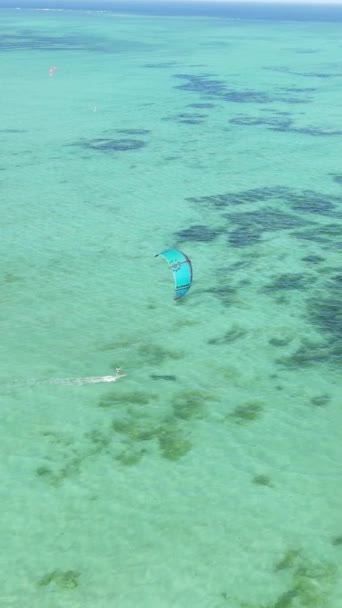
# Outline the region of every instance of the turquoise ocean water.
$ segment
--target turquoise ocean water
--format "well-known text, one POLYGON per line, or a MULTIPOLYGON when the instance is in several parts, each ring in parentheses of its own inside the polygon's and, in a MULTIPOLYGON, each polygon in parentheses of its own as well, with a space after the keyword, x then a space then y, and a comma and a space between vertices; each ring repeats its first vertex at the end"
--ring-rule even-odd
POLYGON ((7 608, 340 608, 342 604, 342 489, 341 330, 342 106, 341 24, 315 21, 258 20, 80 11, 1 11, 1 116, 0 120, 1 280, 1 482, 0 519, 1 541, 0 607, 7 608), (193 261, 194 281, 188 296, 174 303, 172 276, 165 262, 153 255, 168 247, 182 248, 193 261), (91 381, 112 374, 121 367, 126 376, 111 384, 91 381))

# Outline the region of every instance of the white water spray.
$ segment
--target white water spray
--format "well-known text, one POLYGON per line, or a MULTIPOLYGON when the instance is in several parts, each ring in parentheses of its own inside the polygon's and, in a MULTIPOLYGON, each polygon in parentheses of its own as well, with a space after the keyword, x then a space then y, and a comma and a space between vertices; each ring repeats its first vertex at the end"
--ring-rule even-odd
POLYGON ((121 368, 115 368, 115 375, 99 376, 82 377, 66 378, 62 378, 39 380, 15 380, 11 382, 4 382, 3 385, 18 386, 52 385, 73 386, 80 386, 92 384, 113 383, 127 375, 123 373, 121 368))

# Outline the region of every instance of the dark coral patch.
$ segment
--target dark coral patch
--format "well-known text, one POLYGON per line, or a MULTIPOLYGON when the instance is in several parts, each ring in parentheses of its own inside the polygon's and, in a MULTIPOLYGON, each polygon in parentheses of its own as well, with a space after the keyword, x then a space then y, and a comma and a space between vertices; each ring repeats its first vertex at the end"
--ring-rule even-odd
POLYGON ((113 139, 99 138, 77 143, 72 145, 81 147, 85 149, 104 152, 108 152, 129 151, 135 150, 143 148, 147 144, 143 141, 134 139, 113 139))
POLYGON ((265 188, 256 188, 234 192, 222 193, 224 194, 209 195, 198 197, 190 197, 187 199, 191 202, 209 205, 219 209, 232 206, 251 203, 256 203, 266 201, 275 197, 279 197, 283 192, 285 193, 287 189, 263 187, 265 188))
POLYGON ((233 327, 224 334, 225 335, 215 338, 210 339, 206 342, 210 345, 217 345, 230 344, 233 342, 242 338, 247 334, 247 330, 239 327, 233 327))
POLYGON ((207 116, 206 114, 197 113, 193 113, 187 112, 189 113, 181 113, 171 116, 165 117, 161 120, 168 121, 174 121, 179 123, 188 124, 202 124, 204 120, 207 116))
POLYGON ((342 534, 333 537, 331 541, 333 546, 342 546, 342 534))
POLYGON ((156 374, 150 374, 150 378, 154 380, 175 381, 174 382, 178 381, 177 380, 177 377, 174 375, 156 374))
POLYGON ((304 191, 302 195, 297 195, 291 205, 291 208, 295 211, 299 211, 309 213, 319 213, 325 215, 329 215, 335 208, 333 201, 340 202, 342 200, 337 197, 327 196, 310 191, 304 191))
POLYGON ((265 231, 287 230, 292 228, 306 226, 309 222, 293 214, 288 214, 269 207, 265 207, 254 212, 236 213, 230 213, 225 216, 229 221, 245 228, 254 229, 258 228, 260 232, 265 231))
MULTIPOLYGON (((186 198, 189 202, 220 211, 228 211, 221 216, 226 220, 226 231, 229 246, 241 248, 257 244, 265 233, 280 231, 289 231, 290 235, 299 239, 312 241, 332 250, 342 250, 341 231, 341 225, 337 223, 317 225, 315 215, 339 219, 342 215, 341 207, 342 197, 313 190, 298 190, 282 186, 265 186, 240 191, 186 198), (237 212, 236 207, 247 205, 248 211, 237 212), (259 203, 269 203, 264 207, 259 203)), ((303 261, 317 263, 323 259, 319 256, 307 256, 303 261)))
POLYGON ((175 87, 177 89, 189 91, 207 95, 220 96, 224 93, 226 86, 224 81, 212 78, 210 74, 203 74, 198 76, 189 74, 175 74, 174 77, 181 80, 185 81, 184 83, 175 87))
POLYGON ((275 337, 269 339, 269 344, 276 347, 284 347, 288 345, 292 340, 292 337, 289 336, 285 337, 284 338, 275 336, 275 337))
POLYGON ((285 67, 279 66, 268 66, 263 68, 265 70, 276 72, 289 74, 297 76, 306 77, 313 77, 325 79, 340 77, 342 73, 314 72, 302 72, 291 70, 291 68, 284 66, 285 67))
MULTIPOLYGON (((267 293, 278 292, 284 290, 301 290, 307 288, 308 278, 306 275, 298 273, 286 273, 278 276, 272 281, 264 286, 263 291, 267 293)), ((310 277, 310 281, 312 282, 312 277, 310 277)))
POLYGON ((11 134, 18 134, 27 133, 28 131, 24 129, 8 128, 3 128, 5 129, 0 129, 0 133, 11 134))
POLYGON ((262 232, 256 228, 248 227, 244 227, 242 228, 238 228, 230 233, 228 237, 228 241, 229 245, 239 248, 248 246, 253 245, 259 242, 262 234, 262 232))
POLYGON ((231 306, 235 301, 237 290, 234 286, 225 284, 220 284, 216 286, 209 289, 205 290, 206 293, 209 293, 219 299, 221 303, 225 306, 231 306))
POLYGON ((56 569, 56 570, 49 572, 40 578, 38 582, 38 587, 45 587, 51 584, 62 590, 72 590, 77 588, 79 584, 78 580, 80 576, 80 572, 75 571, 71 570, 67 571, 56 569))
POLYGON ((215 106, 215 104, 209 103, 195 103, 191 104, 187 104, 189 105, 187 107, 199 109, 207 109, 214 108, 215 106))
POLYGON ((340 250, 342 247, 342 243, 340 238, 341 234, 341 224, 327 224, 323 226, 322 225, 304 230, 298 231, 293 232, 292 235, 299 239, 312 241, 328 248, 331 250, 340 250))
POLYGON ((35 29, 26 29, 22 31, 7 33, 3 32, 0 41, 0 51, 9 51, 13 50, 18 51, 53 51, 54 53, 60 51, 79 51, 109 53, 120 53, 133 52, 137 53, 152 49, 152 43, 132 40, 119 39, 111 37, 99 36, 92 34, 87 30, 85 34, 82 29, 71 33, 62 33, 61 31, 56 34, 48 32, 48 29, 41 30, 37 28, 35 29))
MULTIPOLYGON (((186 200, 192 202, 209 205, 219 209, 226 207, 251 203, 257 203, 278 200, 287 203, 293 210, 319 212, 326 214, 332 212, 334 205, 341 204, 342 200, 341 196, 329 195, 311 190, 300 191, 286 187, 281 186, 269 187, 264 187, 254 188, 237 192, 230 192, 222 194, 208 195, 200 197, 191 197, 186 200)), ((294 216, 292 216, 292 227, 298 226, 298 222, 294 216)), ((277 214, 280 218, 283 211, 272 210, 273 215, 277 214)))
MULTIPOLYGON (((327 129, 323 127, 314 126, 302 127, 295 127, 292 120, 281 115, 273 115, 262 117, 258 116, 240 115, 229 120, 231 124, 246 126, 264 126, 273 131, 301 134, 318 137, 323 136, 337 136, 342 134, 342 130, 327 129)), ((287 103, 298 103, 304 100, 290 99, 286 99, 287 103)))
POLYGON ((310 402, 315 406, 321 407, 327 405, 331 400, 331 399, 330 395, 326 394, 322 394, 311 398, 310 402))
POLYGON ((342 302, 341 293, 337 292, 330 292, 328 297, 316 298, 311 299, 308 305, 309 318, 318 330, 329 338, 330 344, 333 343, 342 347, 342 302))
POLYGON ((143 65, 142 67, 145 68, 150 68, 157 69, 164 68, 162 69, 172 68, 177 66, 177 62, 171 61, 169 62, 149 63, 143 65))
POLYGON ((321 335, 324 341, 318 343, 314 343, 307 340, 302 340, 301 346, 293 353, 284 359, 278 361, 292 370, 299 367, 304 367, 318 363, 325 363, 333 366, 340 365, 342 354, 342 275, 338 274, 331 277, 325 284, 321 294, 313 297, 308 301, 306 315, 308 320, 321 335))
MULTIPOLYGON (((292 127, 285 130, 298 134, 303 134, 318 137, 335 136, 339 136, 342 134, 342 130, 336 130, 328 129, 317 127, 301 127, 303 128, 296 127, 292 127)), ((282 130, 277 128, 276 130, 282 130)))
POLYGON ((207 97, 215 97, 227 102, 242 103, 267 103, 273 100, 267 93, 251 89, 238 90, 238 89, 229 88, 223 80, 212 78, 212 74, 202 74, 198 75, 188 74, 175 74, 174 77, 185 81, 184 83, 175 87, 178 89, 198 93, 207 97))
POLYGON ((314 264, 318 264, 323 261, 324 261, 324 258, 318 255, 309 255, 303 258, 302 259, 302 260, 308 263, 314 264))
POLYGON ((150 130, 141 128, 142 129, 136 128, 138 129, 132 129, 126 128, 128 129, 116 129, 116 132, 121 134, 128 135, 148 135, 150 132, 150 130))
POLYGON ((278 359, 276 362, 282 366, 292 370, 298 370, 298 368, 305 368, 313 366, 317 364, 339 365, 342 354, 342 349, 327 343, 319 344, 307 340, 303 340, 301 346, 293 353, 288 356, 278 359))
POLYGON ((313 87, 282 87, 282 91, 283 90, 287 91, 285 92, 298 93, 315 92, 317 89, 313 87))
POLYGON ((208 242, 212 241, 217 238, 218 235, 222 233, 222 229, 213 228, 203 225, 193 225, 186 229, 177 232, 176 235, 177 239, 189 241, 208 242))
POLYGON ((240 115, 236 117, 229 120, 230 123, 233 124, 247 126, 266 126, 278 130, 288 130, 291 124, 292 124, 292 120, 288 118, 281 116, 257 117, 244 115, 240 115))

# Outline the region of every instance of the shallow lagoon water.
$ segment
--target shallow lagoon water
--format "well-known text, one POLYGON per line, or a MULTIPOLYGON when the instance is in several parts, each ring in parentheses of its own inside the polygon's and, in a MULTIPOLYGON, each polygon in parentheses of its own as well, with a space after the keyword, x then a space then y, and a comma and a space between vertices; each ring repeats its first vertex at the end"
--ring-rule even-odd
POLYGON ((2 11, 1 78, 3 86, 0 173, 2 216, 1 377, 2 431, 1 537, 7 553, 1 568, 1 601, 4 606, 134 607, 271 608, 311 606, 337 608, 341 605, 341 315, 341 108, 340 25, 322 22, 238 21, 202 17, 140 16, 88 12, 2 11), (166 247, 181 247, 193 261, 194 283, 184 301, 173 302, 172 278, 165 263, 154 255, 166 247), (113 384, 82 384, 82 379, 112 376, 118 367, 127 375, 113 384), (50 78, 49 66, 59 67, 50 78))

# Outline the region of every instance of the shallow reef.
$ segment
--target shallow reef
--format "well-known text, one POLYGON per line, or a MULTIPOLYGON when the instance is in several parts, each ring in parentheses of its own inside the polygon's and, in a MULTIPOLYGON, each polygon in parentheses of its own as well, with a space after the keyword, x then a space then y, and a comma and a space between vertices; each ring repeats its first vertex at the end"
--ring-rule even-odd
POLYGON ((195 108, 200 109, 210 109, 216 107, 215 104, 209 103, 191 103, 193 104, 188 104, 187 107, 195 108))
POLYGON ((116 132, 121 134, 128 135, 148 135, 151 131, 147 129, 141 128, 133 129, 135 128, 128 128, 126 129, 116 129, 116 132))
POLYGON ((322 225, 314 227, 299 231, 292 232, 292 236, 305 241, 307 240, 321 245, 325 249, 334 250, 338 250, 338 251, 342 249, 342 243, 340 238, 341 232, 341 225, 336 223, 330 224, 322 225))
POLYGON ((169 116, 162 118, 162 120, 167 121, 173 121, 182 124, 202 124, 207 116, 206 114, 185 112, 184 113, 180 113, 175 115, 169 116))
POLYGON ((169 360, 180 360, 183 356, 183 352, 165 348, 157 344, 150 342, 145 343, 138 347, 137 354, 142 359, 143 364, 157 366, 163 362, 169 360))
POLYGON ((338 535, 332 538, 331 542, 333 546, 340 547, 342 547, 342 534, 340 535, 338 535))
POLYGON ((252 89, 235 89, 228 86, 225 81, 214 78, 212 74, 207 74, 203 73, 198 75, 192 74, 174 74, 174 78, 185 81, 181 84, 175 86, 176 89, 193 92, 206 97, 214 97, 226 102, 241 103, 268 103, 274 99, 268 93, 252 89))
POLYGON ((150 374, 150 378, 153 380, 160 380, 176 382, 177 381, 177 377, 175 375, 167 374, 152 374, 154 373, 150 374))
POLYGON ((248 234, 244 243, 243 232, 249 232, 249 238, 255 241, 265 232, 272 231, 298 229, 306 229, 299 232, 292 232, 295 237, 324 243, 329 242, 340 234, 342 227, 338 224, 329 224, 316 226, 315 215, 335 217, 341 217, 340 207, 342 202, 342 197, 313 190, 299 190, 292 188, 280 186, 268 187, 269 186, 244 190, 197 197, 187 197, 187 201, 220 210, 229 211, 224 216, 230 226, 235 225, 237 230, 244 229, 230 236, 231 244, 246 244, 248 240, 248 234), (243 212, 234 211, 234 206, 258 204, 259 208, 243 212), (283 205, 284 211, 270 205, 274 203, 278 206, 280 201, 283 205), (262 202, 268 203, 267 207, 260 208, 262 202))
POLYGON ((283 347, 288 345, 293 340, 293 336, 275 336, 269 339, 269 344, 276 347, 283 347))
POLYGON ((38 467, 37 468, 35 472, 38 477, 43 479, 44 480, 48 483, 55 486, 59 485, 65 476, 62 471, 57 471, 53 470, 50 466, 43 465, 38 467))
POLYGON ((18 34, 14 32, 7 33, 3 33, 0 42, 0 50, 5 51, 13 50, 26 52, 30 50, 35 51, 41 51, 57 53, 60 51, 78 51, 106 53, 120 53, 130 51, 137 53, 151 49, 151 44, 137 40, 113 39, 113 37, 98 36, 87 31, 86 33, 82 31, 60 34, 49 33, 45 28, 44 32, 37 28, 27 29, 27 28, 18 34))
POLYGON ((185 200, 196 203, 212 206, 215 208, 220 209, 227 207, 250 203, 266 201, 273 198, 275 189, 268 187, 262 187, 260 188, 256 188, 234 192, 229 192, 221 194, 209 195, 198 197, 189 197, 185 200))
POLYGON ((308 213, 318 213, 324 215, 331 215, 331 213, 335 208, 337 204, 341 204, 342 198, 334 195, 327 195, 322 193, 309 190, 306 190, 301 193, 298 192, 295 196, 289 197, 288 202, 293 210, 308 213))
POLYGON ((331 396, 327 394, 322 394, 311 398, 310 401, 311 404, 319 407, 327 405, 331 400, 331 396))
POLYGON ((0 133, 11 134, 17 134, 28 133, 28 130, 24 129, 8 128, 3 128, 5 129, 0 129, 0 133))
POLYGON ((96 428, 84 433, 83 437, 68 440, 54 432, 44 432, 43 436, 47 437, 51 443, 52 453, 47 462, 37 467, 35 472, 37 477, 43 481, 55 487, 59 487, 67 479, 73 478, 80 473, 84 464, 90 459, 102 452, 110 453, 111 449, 112 439, 110 431, 104 431, 96 428), (79 443, 79 439, 82 439, 82 444, 79 443))
POLYGON ((166 62, 147 63, 142 65, 143 68, 158 69, 167 69, 177 67, 178 63, 175 61, 164 61, 166 62))
MULTIPOLYGON (((141 410, 135 408, 138 399, 144 405, 147 401, 144 394, 129 392, 123 394, 115 400, 110 396, 109 405, 116 403, 124 405, 124 409, 115 409, 115 416, 110 425, 102 429, 93 429, 85 433, 82 437, 68 440, 53 432, 42 433, 51 441, 55 451, 47 462, 36 468, 36 474, 38 478, 55 487, 59 487, 65 480, 79 474, 86 463, 101 453, 123 465, 128 466, 136 465, 151 449, 150 441, 158 444, 159 451, 163 458, 175 461, 184 456, 193 447, 189 435, 190 431, 189 420, 202 418, 205 414, 207 401, 215 398, 212 394, 200 392, 184 391, 176 394, 169 405, 170 413, 159 418, 152 417, 147 413, 145 407, 141 410)), ((105 397, 105 407, 109 407, 105 397)), ((153 398, 149 394, 148 399, 153 398)))
POLYGON ((338 346, 333 343, 325 342, 318 343, 304 338, 301 342, 301 346, 294 352, 284 357, 277 359, 276 363, 291 370, 295 370, 302 367, 303 368, 309 367, 318 364, 326 364, 335 366, 340 364, 342 354, 342 350, 338 346))
POLYGON ((318 331, 329 338, 330 343, 341 344, 342 340, 342 293, 328 293, 327 297, 323 296, 321 298, 317 297, 311 298, 308 303, 308 315, 310 320, 318 331))
POLYGON ((333 275, 325 281, 321 295, 316 295, 308 300, 307 305, 307 317, 313 326, 322 336, 326 341, 325 349, 326 361, 331 364, 338 365, 341 360, 342 354, 342 274, 338 273, 333 275))
POLYGON ((55 462, 50 466, 43 465, 38 467, 36 470, 36 475, 49 484, 56 487, 60 486, 65 479, 72 477, 80 473, 82 461, 88 456, 66 454, 61 457, 61 464, 56 464, 55 462))
MULTIPOLYGON (((338 571, 335 564, 327 561, 313 561, 307 558, 303 550, 296 547, 289 547, 274 565, 273 572, 287 587, 274 601, 258 604, 251 602, 238 602, 239 608, 326 608, 331 606, 332 593, 338 580, 338 571)), ((222 598, 225 595, 228 600, 228 594, 222 594, 222 598)))
POLYGON ((202 391, 188 390, 176 394, 172 401, 173 412, 175 417, 184 420, 189 420, 195 418, 203 418, 206 410, 206 406, 209 401, 214 399, 213 395, 206 393, 202 391))
POLYGON ((218 345, 229 344, 233 342, 246 336, 247 330, 237 326, 234 326, 229 330, 222 336, 215 338, 210 339, 206 342, 210 345, 218 345))
MULTIPOLYGON (((53 50, 54 52, 62 50, 86 50, 86 40, 81 36, 63 35, 61 36, 44 34, 32 31, 26 31, 26 35, 18 35, 14 33, 8 34, 4 34, 1 38, 0 50, 7 51, 14 49, 18 51, 39 50, 45 50, 43 51, 53 50)), ((92 41, 90 36, 89 39, 89 45, 92 46, 92 41)))
POLYGON ((103 152, 122 152, 136 150, 143 148, 147 145, 145 141, 134 139, 127 139, 129 138, 121 139, 95 138, 97 139, 84 140, 70 145, 78 147, 88 150, 103 152))
MULTIPOLYGON (((272 114, 268 116, 261 116, 239 115, 229 120, 230 124, 253 127, 258 126, 263 126, 272 131, 291 133, 306 135, 317 137, 338 136, 342 134, 342 130, 332 129, 327 129, 323 127, 315 126, 298 127, 294 126, 292 119, 281 114, 280 115, 272 114)), ((286 99, 287 103, 299 103, 308 102, 309 98, 289 98, 286 99)), ((286 92, 306 93, 312 89, 288 88, 286 92)))
POLYGON ((257 474, 259 475, 255 475, 252 480, 255 485, 258 485, 268 487, 273 487, 273 485, 272 481, 270 477, 264 474, 257 474))
POLYGON ((156 423, 147 416, 138 416, 128 415, 123 418, 114 418, 112 425, 112 430, 117 433, 123 434, 129 439, 136 442, 147 441, 158 435, 160 428, 159 423, 156 423))
POLYGON ((154 396, 149 393, 144 393, 141 391, 127 392, 129 391, 116 391, 114 390, 104 394, 99 401, 98 406, 105 408, 122 405, 145 405, 149 403, 154 397, 154 396))
POLYGON ((216 400, 216 395, 206 391, 184 390, 174 394, 169 403, 170 413, 159 418, 152 417, 143 411, 141 413, 128 409, 123 417, 116 416, 112 422, 112 430, 115 434, 123 436, 124 444, 120 453, 115 457, 120 463, 128 465, 135 464, 157 443, 161 457, 175 461, 186 455, 192 449, 192 442, 190 438, 190 422, 206 416, 208 402, 216 400), (149 442, 154 442, 149 447, 149 442))
MULTIPOLYGON (((298 134, 302 134, 317 137, 326 137, 330 136, 334 137, 342 135, 342 130, 325 129, 324 127, 291 127, 283 130, 285 130, 288 132, 292 132, 298 134)), ((281 130, 283 129, 276 128, 274 130, 281 130)))
POLYGON ((293 548, 289 547, 285 552, 281 558, 275 563, 274 568, 274 572, 278 572, 289 569, 294 567, 300 556, 302 552, 299 548, 293 548))
POLYGON ((310 220, 304 219, 295 214, 291 214, 269 207, 266 207, 253 211, 237 213, 237 212, 230 213, 225 216, 229 221, 245 228, 248 228, 256 230, 258 228, 260 234, 265 231, 269 231, 288 230, 294 228, 305 227, 313 223, 310 220))
POLYGON ((264 406, 261 402, 255 401, 251 401, 246 403, 239 405, 231 412, 224 418, 227 420, 232 420, 238 424, 242 424, 246 423, 251 422, 259 418, 263 411, 264 406))
POLYGON ((77 588, 79 584, 79 578, 81 573, 77 571, 71 570, 64 571, 59 569, 56 569, 42 576, 38 581, 38 587, 46 587, 50 585, 54 585, 59 589, 65 591, 73 590, 77 588))
POLYGON ((183 241, 209 242, 214 240, 223 232, 223 228, 211 228, 205 225, 194 225, 179 231, 175 233, 176 239, 183 241))
POLYGON ((297 76, 306 77, 312 78, 312 77, 324 79, 334 78, 342 76, 341 72, 332 72, 330 73, 326 71, 325 72, 309 71, 299 71, 293 70, 286 66, 266 66, 262 69, 266 70, 283 73, 289 74, 297 76))
POLYGON ((326 260, 322 256, 316 255, 309 255, 302 258, 302 261, 313 264, 318 264, 326 260))
MULTIPOLYGON (((115 351, 120 348, 127 348, 132 346, 136 344, 136 339, 134 338, 124 337, 126 338, 118 338, 112 341, 96 342, 95 345, 96 350, 101 351, 111 351, 111 350, 115 351)), ((114 368, 118 366, 115 364, 114 368)))
POLYGON ((138 464, 146 453, 146 450, 137 446, 127 445, 124 449, 115 456, 115 460, 121 464, 125 466, 133 466, 138 464))
POLYGON ((162 427, 158 438, 161 455, 168 460, 177 461, 188 453, 192 447, 191 441, 183 434, 180 431, 176 426, 173 427, 168 425, 162 427))
POLYGON ((124 435, 128 443, 120 454, 115 458, 123 464, 137 464, 146 451, 141 448, 141 442, 146 442, 154 440, 158 442, 160 453, 165 459, 176 461, 185 455, 192 447, 192 443, 188 437, 186 432, 174 417, 167 417, 158 421, 152 419, 146 416, 138 418, 133 416, 129 416, 123 419, 114 419, 112 426, 114 432, 124 435))
POLYGON ((238 228, 232 231, 228 236, 228 244, 233 247, 240 248, 253 245, 259 242, 263 233, 260 229, 251 227, 244 227, 242 228, 238 228))
POLYGON ((289 589, 282 593, 274 603, 267 608, 325 608, 329 604, 329 600, 332 591, 337 581, 337 569, 335 564, 326 561, 318 562, 312 561, 305 556, 304 552, 297 548, 289 548, 276 564, 274 570, 278 575, 290 577, 289 589))
POLYGON ((299 273, 284 273, 276 277, 262 288, 262 292, 269 294, 277 293, 284 290, 305 290, 310 282, 311 285, 314 279, 314 278, 305 274, 299 273))
POLYGON ((204 293, 208 293, 215 297, 219 300, 221 304, 228 307, 232 305, 236 302, 236 297, 238 290, 237 288, 229 284, 225 284, 220 282, 219 284, 208 289, 204 290, 204 293))
POLYGON ((276 128, 276 130, 287 130, 290 126, 292 124, 292 120, 290 118, 286 118, 282 115, 279 116, 273 115, 262 117, 264 116, 259 116, 241 115, 241 114, 229 120, 230 124, 246 126, 265 126, 273 130, 276 128))
POLYGON ((6 272, 3 276, 2 278, 5 283, 9 283, 9 284, 13 283, 17 283, 23 281, 24 279, 24 277, 10 272, 6 272))

